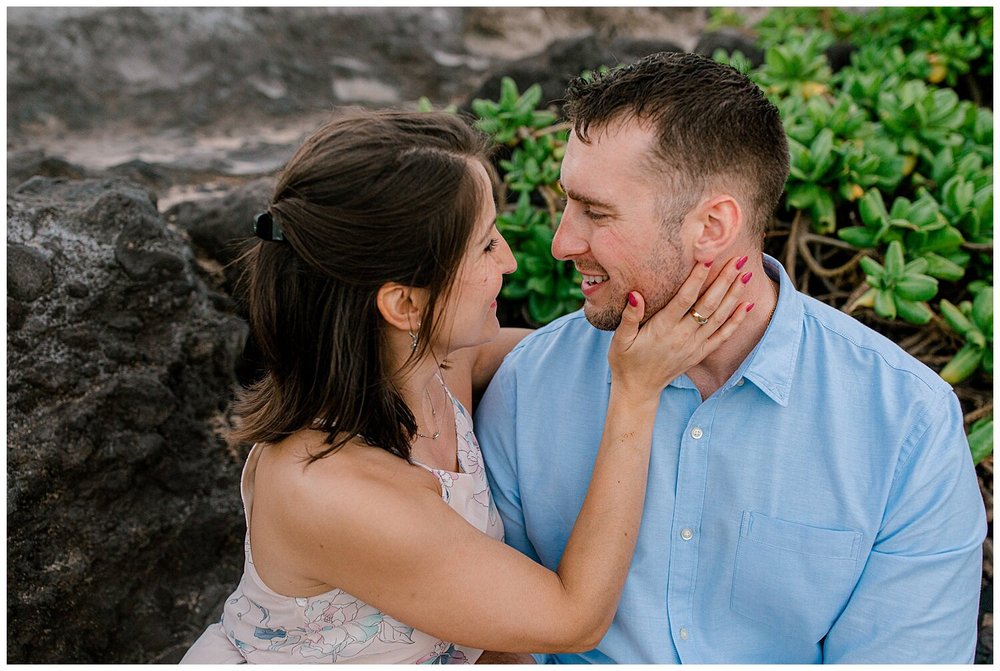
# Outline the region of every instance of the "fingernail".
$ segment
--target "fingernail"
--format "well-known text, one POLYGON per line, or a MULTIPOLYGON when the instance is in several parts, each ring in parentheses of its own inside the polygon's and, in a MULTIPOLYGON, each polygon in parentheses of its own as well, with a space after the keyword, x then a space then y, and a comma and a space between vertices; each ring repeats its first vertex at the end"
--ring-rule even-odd
POLYGON ((735 265, 735 269, 739 270, 744 266, 748 259, 748 256, 745 255, 738 260, 735 265))
POLYGON ((748 272, 741 277, 741 281, 743 284, 747 284, 750 280, 752 277, 752 272, 748 272))
POLYGON ((633 292, 629 292, 627 296, 628 301, 629 303, 632 307, 636 307, 638 302, 633 292))
POLYGON ((755 304, 754 303, 750 303, 745 309, 745 311, 748 312, 752 310, 754 308, 755 304))
POLYGON ((711 267, 714 262, 714 260, 710 260, 710 261, 704 263, 705 267, 711 267))

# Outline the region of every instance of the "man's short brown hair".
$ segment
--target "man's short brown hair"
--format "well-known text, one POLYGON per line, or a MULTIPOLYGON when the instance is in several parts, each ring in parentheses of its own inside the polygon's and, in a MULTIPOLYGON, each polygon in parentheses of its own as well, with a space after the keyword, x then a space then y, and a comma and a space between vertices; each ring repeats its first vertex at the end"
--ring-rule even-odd
POLYGON ((787 140, 778 110, 751 80, 733 68, 696 54, 663 52, 650 55, 634 63, 587 79, 578 78, 569 83, 565 112, 581 141, 588 142, 590 127, 597 129, 611 122, 635 121, 650 124, 656 129, 658 141, 653 159, 666 169, 664 177, 675 182, 688 195, 701 194, 707 186, 723 184, 738 188, 748 200, 747 232, 752 239, 761 239, 780 199, 790 169, 787 140))

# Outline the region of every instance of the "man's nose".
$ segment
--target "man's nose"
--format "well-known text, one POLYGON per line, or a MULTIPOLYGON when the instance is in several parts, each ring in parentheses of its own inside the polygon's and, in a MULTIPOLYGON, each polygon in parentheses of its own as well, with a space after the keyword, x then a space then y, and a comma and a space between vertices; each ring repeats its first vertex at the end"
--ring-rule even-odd
POLYGON ((587 252, 587 243, 577 222, 569 206, 563 213, 558 227, 553 237, 551 248, 552 254, 557 260, 568 260, 587 252))

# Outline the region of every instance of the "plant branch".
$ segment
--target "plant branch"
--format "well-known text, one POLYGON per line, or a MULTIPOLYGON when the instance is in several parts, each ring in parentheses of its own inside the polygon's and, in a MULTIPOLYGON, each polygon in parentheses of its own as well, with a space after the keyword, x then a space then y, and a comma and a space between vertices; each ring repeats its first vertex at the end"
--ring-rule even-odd
POLYGON ((970 424, 992 413, 993 411, 993 402, 991 401, 985 405, 963 416, 963 420, 966 425, 970 424))
MULTIPOLYGON (((858 263, 860 259, 868 255, 866 251, 860 251, 850 260, 846 263, 836 268, 830 269, 825 268, 817 261, 808 248, 808 240, 806 235, 799 235, 797 243, 798 251, 809 268, 813 273, 820 277, 827 278, 833 278, 841 275, 853 269, 858 263)), ((832 239, 824 236, 812 236, 813 239, 819 238, 819 241, 832 241, 832 239)))
POLYGON ((541 194, 546 202, 547 208, 549 212, 551 225, 554 230, 556 228, 557 214, 558 210, 557 203, 559 199, 556 193, 548 185, 542 184, 537 187, 537 191, 541 194))
POLYGON ((798 287, 795 268, 796 262, 797 239, 800 234, 802 211, 797 209, 792 222, 785 248, 785 254, 784 265, 791 278, 793 286, 798 287))
POLYGON ((531 132, 531 134, 534 138, 538 138, 544 135, 557 133, 563 130, 569 130, 573 128, 573 123, 568 121, 554 124, 531 132))
POLYGON ((852 314, 857 307, 858 302, 860 299, 870 288, 869 284, 865 281, 860 284, 850 295, 841 312, 848 314, 852 314))

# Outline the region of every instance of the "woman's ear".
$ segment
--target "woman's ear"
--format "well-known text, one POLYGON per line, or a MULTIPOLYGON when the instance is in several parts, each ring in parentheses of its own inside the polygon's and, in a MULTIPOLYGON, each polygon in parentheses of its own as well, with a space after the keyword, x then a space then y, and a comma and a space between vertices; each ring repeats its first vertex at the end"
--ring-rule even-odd
POLYGON ((695 259, 706 261, 717 258, 720 254, 729 249, 741 234, 745 224, 741 205, 733 195, 722 193, 711 198, 699 205, 699 220, 703 226, 693 243, 695 259))
POLYGON ((384 320, 390 325, 402 331, 408 331, 416 333, 419 328, 420 318, 427 303, 427 293, 425 289, 416 288, 393 282, 388 282, 378 289, 377 296, 377 307, 384 320))

